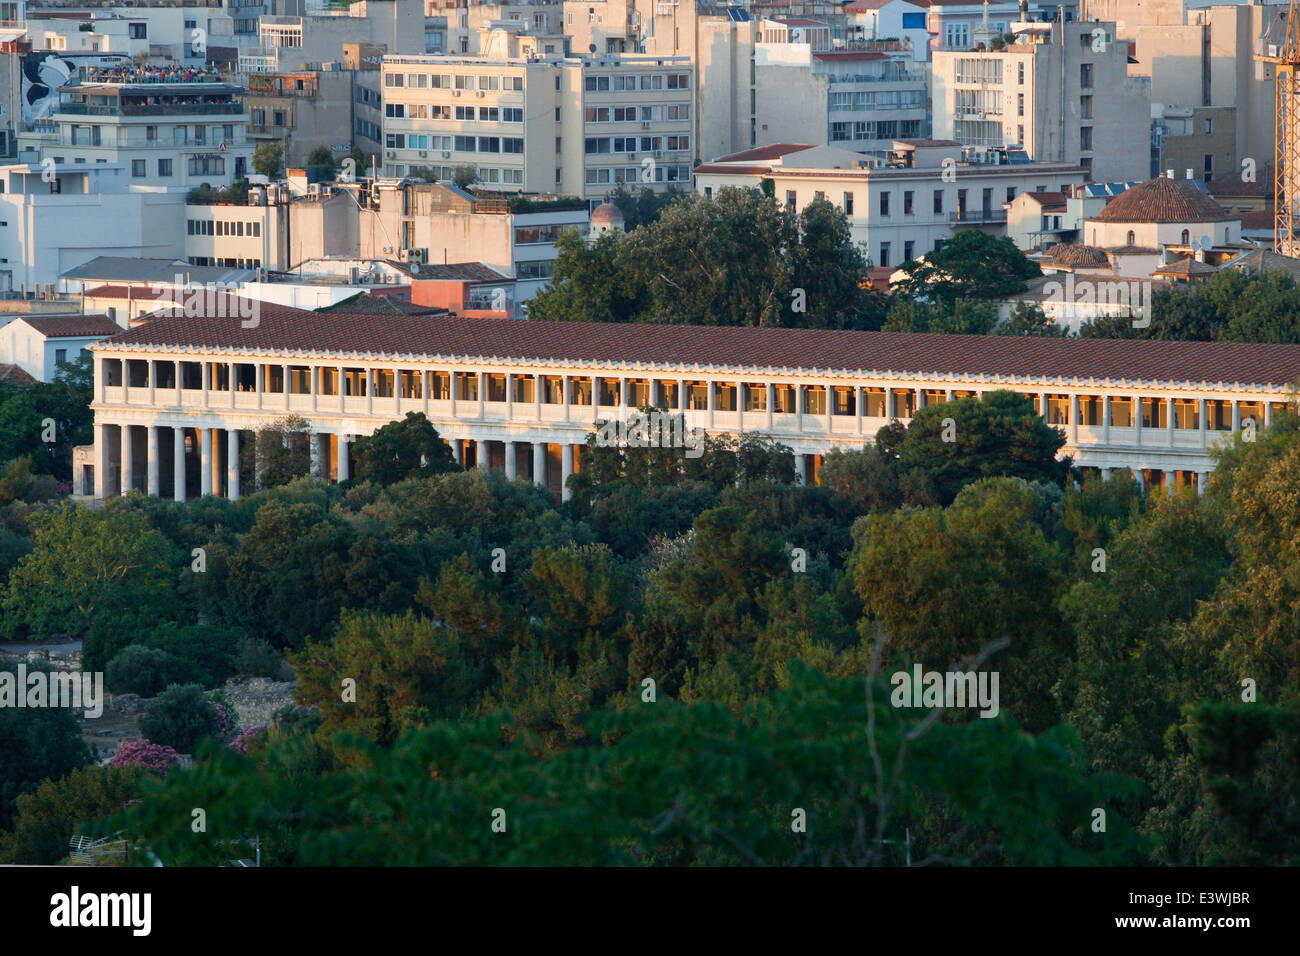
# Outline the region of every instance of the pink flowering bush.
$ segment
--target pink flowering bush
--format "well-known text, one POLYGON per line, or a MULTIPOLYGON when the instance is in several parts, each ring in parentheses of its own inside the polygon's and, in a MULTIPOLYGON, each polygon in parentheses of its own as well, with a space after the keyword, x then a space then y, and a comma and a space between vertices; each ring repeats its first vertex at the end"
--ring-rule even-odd
POLYGON ((230 743, 239 733, 239 726, 237 714, 231 706, 225 699, 223 693, 219 691, 209 695, 209 700, 217 716, 218 730, 216 736, 220 741, 230 743))
POLYGON ((248 746, 251 741, 260 736, 266 729, 265 725, 254 726, 241 732, 230 745, 230 748, 241 754, 247 754, 248 750, 248 746))
POLYGON ((170 747, 150 742, 146 738, 125 741, 110 760, 110 766, 119 767, 137 766, 149 771, 161 774, 166 773, 172 766, 180 761, 180 754, 170 747))

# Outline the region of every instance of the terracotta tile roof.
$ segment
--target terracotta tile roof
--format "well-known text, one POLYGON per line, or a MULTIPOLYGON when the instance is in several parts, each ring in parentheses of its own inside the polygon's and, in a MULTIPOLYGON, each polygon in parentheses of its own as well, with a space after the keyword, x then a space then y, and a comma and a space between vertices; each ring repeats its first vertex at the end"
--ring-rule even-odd
POLYGON ((1214 222, 1240 219, 1218 203, 1187 182, 1165 177, 1158 177, 1126 190, 1108 203, 1094 220, 1106 222, 1174 223, 1189 222, 1214 222))
POLYGON ((154 290, 150 288, 120 284, 106 284, 83 290, 82 295, 86 297, 114 299, 148 301, 170 295, 170 284, 167 290, 154 290))
POLYGON ((453 281, 498 282, 512 281, 509 277, 481 262, 464 262, 445 264, 414 264, 409 267, 413 281, 453 281))
POLYGON ((1093 246, 1080 244, 1058 243, 1052 247, 1048 254, 1053 262, 1063 265, 1086 266, 1109 266, 1109 258, 1103 250, 1093 246))
POLYGON ((1247 212, 1241 215, 1243 229, 1274 231, 1276 227, 1275 216, 1273 212, 1269 210, 1247 212))
POLYGON ((267 306, 255 328, 241 328, 239 318, 162 317, 94 346, 98 350, 136 346, 145 351, 173 347, 283 354, 291 352, 352 356, 388 356, 429 361, 458 359, 487 362, 513 359, 582 365, 627 363, 650 368, 662 363, 705 370, 738 369, 873 373, 1033 377, 1037 379, 1136 380, 1181 383, 1217 382, 1284 386, 1300 378, 1300 345, 1264 345, 1241 343, 1018 337, 636 324, 569 323, 487 318, 372 317, 341 313, 314 313, 304 320, 294 311, 267 306))
POLYGON ((0 383, 21 387, 25 387, 36 384, 37 380, 17 364, 0 363, 0 383))
POLYGON ((1186 258, 1176 262, 1161 266, 1155 270, 1153 274, 1182 276, 1207 275, 1213 274, 1218 271, 1216 268, 1191 258, 1186 258))
POLYGON ((1049 208, 1064 207, 1067 199, 1066 194, 1058 191, 1054 192, 1048 191, 1027 191, 1021 194, 1028 196, 1045 208, 1049 208))
POLYGON ((121 331, 121 327, 104 315, 100 314, 84 315, 60 315, 24 316, 20 319, 46 337, 51 338, 101 336, 106 337, 121 331))
POLYGON ((414 304, 408 295, 392 295, 380 293, 363 292, 352 298, 333 306, 318 310, 318 312, 346 312, 358 315, 432 315, 447 314, 448 310, 441 307, 418 305, 414 304))
POLYGON ((777 143, 717 158, 712 162, 719 163, 762 161, 778 159, 787 154, 815 148, 815 144, 801 144, 777 143))

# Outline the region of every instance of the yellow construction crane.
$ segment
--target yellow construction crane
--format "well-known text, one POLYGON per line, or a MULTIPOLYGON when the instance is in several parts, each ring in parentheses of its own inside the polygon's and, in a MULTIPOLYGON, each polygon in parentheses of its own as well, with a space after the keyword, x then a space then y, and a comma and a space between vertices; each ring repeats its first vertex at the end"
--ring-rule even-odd
POLYGON ((1300 16, 1297 12, 1297 0, 1291 0, 1283 12, 1279 12, 1261 38, 1255 60, 1275 66, 1275 135, 1274 178, 1274 252, 1296 258, 1300 248, 1295 236, 1296 207, 1300 200, 1300 86, 1297 82, 1300 77, 1300 16))

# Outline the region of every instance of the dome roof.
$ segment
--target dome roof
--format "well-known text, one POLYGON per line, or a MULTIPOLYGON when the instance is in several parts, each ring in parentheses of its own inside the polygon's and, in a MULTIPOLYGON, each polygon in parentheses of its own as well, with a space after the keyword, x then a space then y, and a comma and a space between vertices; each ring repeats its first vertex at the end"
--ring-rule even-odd
POLYGON ((1095 219, 1100 222, 1123 223, 1186 223, 1238 220, 1240 216, 1232 215, 1221 205, 1187 181, 1159 177, 1132 187, 1111 200, 1095 219))
POLYGON ((593 225, 603 224, 608 225, 623 225, 625 220, 621 210, 612 203, 605 202, 597 206, 591 215, 590 220, 593 225))
POLYGON ((1090 245, 1060 243, 1051 248, 1050 255, 1053 262, 1061 265, 1082 266, 1109 266, 1109 259, 1107 255, 1102 249, 1090 245))

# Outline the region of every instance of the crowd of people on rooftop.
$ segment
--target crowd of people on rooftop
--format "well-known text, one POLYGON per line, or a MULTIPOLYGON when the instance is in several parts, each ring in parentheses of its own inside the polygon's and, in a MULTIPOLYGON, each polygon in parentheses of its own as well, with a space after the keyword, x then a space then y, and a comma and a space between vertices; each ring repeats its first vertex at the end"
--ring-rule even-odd
POLYGON ((220 73, 214 68, 206 66, 201 68, 174 66, 170 67, 147 66, 130 66, 106 68, 102 67, 86 67, 82 69, 84 82, 131 83, 176 83, 210 81, 220 80, 220 73))

